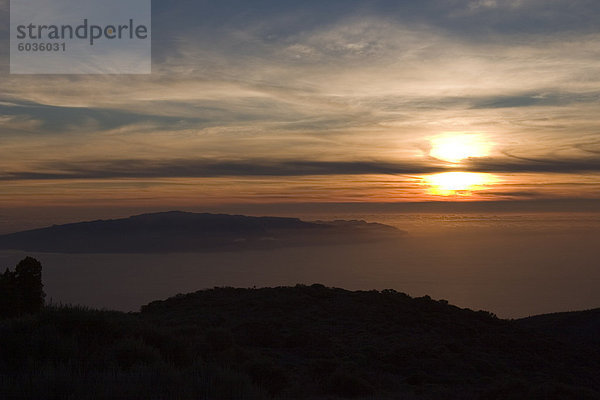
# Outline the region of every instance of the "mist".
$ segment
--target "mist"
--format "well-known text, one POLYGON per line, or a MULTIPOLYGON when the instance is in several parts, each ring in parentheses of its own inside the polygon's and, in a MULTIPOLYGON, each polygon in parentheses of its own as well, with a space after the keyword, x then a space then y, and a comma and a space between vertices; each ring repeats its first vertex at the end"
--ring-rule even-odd
POLYGON ((77 304, 100 308, 134 311, 150 301, 215 286, 256 287, 318 283, 350 289, 379 290, 389 288, 415 296, 428 295, 436 299, 445 299, 458 306, 491 311, 504 318, 515 318, 544 313, 586 309, 600 306, 598 258, 597 236, 600 231, 600 216, 568 215, 462 215, 430 215, 371 215, 368 219, 390 224, 409 231, 405 237, 374 243, 286 248, 266 250, 225 252, 151 254, 76 254, 30 253, 7 251, 0 253, 0 266, 11 266, 26 255, 37 257, 43 264, 43 277, 47 299, 55 303, 77 304))

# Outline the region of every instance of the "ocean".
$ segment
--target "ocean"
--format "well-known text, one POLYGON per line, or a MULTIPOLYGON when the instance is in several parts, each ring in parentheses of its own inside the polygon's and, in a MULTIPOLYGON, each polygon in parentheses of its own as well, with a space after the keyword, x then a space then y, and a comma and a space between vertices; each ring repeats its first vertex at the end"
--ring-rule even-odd
POLYGON ((377 243, 352 244, 235 252, 152 254, 62 254, 7 251, 0 252, 0 268, 11 267, 27 254, 38 258, 44 266, 43 277, 48 300, 54 303, 77 304, 100 308, 134 311, 149 301, 216 286, 254 287, 319 283, 353 290, 394 289, 415 296, 428 295, 435 299, 444 299, 457 306, 490 311, 504 318, 515 318, 544 313, 600 308, 600 214, 369 214, 309 215, 297 215, 306 220, 358 219, 388 224, 404 230, 406 234, 394 240, 377 243))

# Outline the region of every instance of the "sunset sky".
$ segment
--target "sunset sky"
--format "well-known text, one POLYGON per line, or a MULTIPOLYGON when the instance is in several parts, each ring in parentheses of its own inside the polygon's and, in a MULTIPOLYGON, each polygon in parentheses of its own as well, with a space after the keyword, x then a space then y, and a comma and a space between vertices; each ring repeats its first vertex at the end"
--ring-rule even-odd
POLYGON ((600 199, 600 2, 589 0, 274 1, 152 1, 152 75, 17 76, 8 74, 8 0, 0 0, 0 208, 5 215, 14 207, 65 206, 183 207, 222 204, 270 203, 480 201, 512 201, 556 199, 600 199))

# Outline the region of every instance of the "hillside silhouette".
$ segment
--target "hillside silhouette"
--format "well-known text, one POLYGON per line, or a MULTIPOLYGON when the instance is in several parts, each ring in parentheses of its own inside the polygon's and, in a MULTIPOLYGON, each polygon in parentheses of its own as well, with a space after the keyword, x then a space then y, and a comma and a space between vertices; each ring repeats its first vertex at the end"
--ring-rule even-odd
MULTIPOLYGON (((564 340, 589 346, 596 345, 600 350, 600 309, 592 309, 583 311, 556 313, 535 316, 522 319, 518 322, 524 327, 535 330, 550 332, 555 336, 560 337, 564 340)), ((596 354, 600 357, 600 351, 596 354)))
POLYGON ((362 221, 328 221, 306 222, 296 218, 270 217, 253 217, 237 215, 199 213, 173 211, 159 213, 143 214, 121 219, 101 220, 60 225, 3 235, 0 235, 0 249, 65 253, 149 253, 211 251, 272 248, 290 246, 317 245, 373 241, 401 236, 402 231, 390 226, 362 221))
MULTIPOLYGON (((51 306, 36 315, 0 321, 0 398, 17 398, 139 399, 481 399, 600 399, 600 361, 597 342, 583 337, 572 341, 548 328, 547 319, 557 321, 556 316, 512 321, 499 319, 489 312, 463 309, 427 297, 415 298, 393 290, 375 291, 352 291, 316 285, 256 289, 216 288, 149 303, 137 314, 51 306)), ((573 316, 584 322, 588 314, 564 314, 558 320, 573 316)))

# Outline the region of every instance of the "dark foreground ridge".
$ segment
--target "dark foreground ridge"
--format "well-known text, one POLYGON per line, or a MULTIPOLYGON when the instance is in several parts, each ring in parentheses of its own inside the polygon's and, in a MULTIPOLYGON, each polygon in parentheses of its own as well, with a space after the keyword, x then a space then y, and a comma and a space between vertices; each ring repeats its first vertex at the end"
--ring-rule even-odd
POLYGON ((575 317, 578 329, 595 329, 599 311, 551 315, 513 321, 499 319, 487 312, 462 309, 428 297, 414 298, 392 290, 376 291, 349 291, 317 285, 252 289, 215 288, 151 303, 143 307, 140 313, 125 313, 66 307, 47 307, 41 314, 0 321, 0 398, 53 399, 342 399, 600 399, 600 347, 596 335, 580 335, 571 341, 568 329, 556 329, 575 317))
POLYGON ((121 219, 101 220, 60 225, 14 233, 0 236, 0 249, 66 253, 148 253, 210 251, 273 248, 289 246, 319 245, 373 241, 398 237, 403 232, 390 226, 362 221, 354 221, 306 222, 296 218, 268 217, 253 217, 238 215, 195 213, 173 211, 160 213, 144 214, 121 219))

